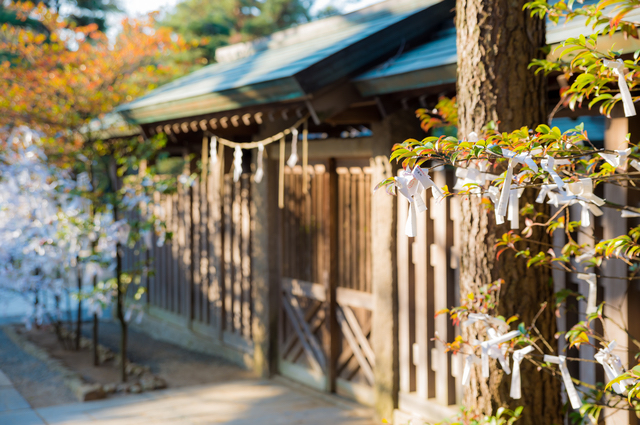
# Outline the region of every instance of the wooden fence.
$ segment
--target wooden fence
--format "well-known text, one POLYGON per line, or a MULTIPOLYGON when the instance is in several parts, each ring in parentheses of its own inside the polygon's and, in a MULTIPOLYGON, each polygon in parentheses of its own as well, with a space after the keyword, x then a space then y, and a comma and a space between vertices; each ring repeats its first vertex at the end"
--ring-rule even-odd
MULTIPOLYGON (((171 194, 156 193, 154 197, 154 213, 166 224, 167 230, 173 234, 172 239, 158 246, 157 236, 153 234, 151 251, 147 254, 152 274, 143 279, 147 289, 147 302, 150 312, 216 340, 244 353, 251 353, 253 349, 252 336, 252 317, 253 313, 251 247, 251 220, 250 215, 252 182, 250 175, 244 175, 235 183, 231 174, 221 176, 219 170, 211 173, 205 173, 190 186, 179 184, 175 193, 171 194)), ((125 270, 134 266, 141 258, 141 250, 138 246, 127 250, 124 259, 125 270)))

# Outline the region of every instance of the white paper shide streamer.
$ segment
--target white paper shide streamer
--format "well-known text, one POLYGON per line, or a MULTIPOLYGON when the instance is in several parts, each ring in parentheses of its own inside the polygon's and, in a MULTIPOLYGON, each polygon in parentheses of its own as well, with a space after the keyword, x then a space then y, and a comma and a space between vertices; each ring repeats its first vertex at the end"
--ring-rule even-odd
POLYGON ((261 182, 264 175, 263 166, 264 145, 261 142, 258 147, 258 151, 257 166, 256 172, 254 176, 254 180, 257 184, 261 182))
POLYGON ((294 127, 292 130, 291 128, 292 138, 291 155, 287 161, 287 165, 291 168, 292 168, 297 164, 298 158, 297 152, 298 130, 294 127))
POLYGON ((514 351, 513 356, 513 366, 512 379, 510 393, 511 398, 516 399, 521 399, 521 375, 520 366, 524 356, 530 353, 534 350, 534 346, 527 346, 527 347, 514 351))
POLYGON ((217 156, 217 139, 214 135, 210 140, 210 164, 212 165, 216 164, 218 159, 217 156))
POLYGON ((234 157, 233 166, 234 164, 233 178, 234 182, 240 181, 239 180, 242 173, 242 149, 238 146, 236 146, 234 152, 234 157))
POLYGON ((618 83, 620 91, 620 95, 623 103, 625 115, 626 117, 635 116, 636 112, 630 92, 625 78, 624 67, 624 63, 622 59, 617 59, 616 61, 612 61, 606 60, 603 61, 604 66, 608 67, 613 69, 618 76, 618 83))

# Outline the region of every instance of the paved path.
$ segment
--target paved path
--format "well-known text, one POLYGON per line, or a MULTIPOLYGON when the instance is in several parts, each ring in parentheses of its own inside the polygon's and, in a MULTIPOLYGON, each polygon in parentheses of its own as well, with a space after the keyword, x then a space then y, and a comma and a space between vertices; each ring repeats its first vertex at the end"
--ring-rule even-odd
POLYGON ((160 391, 96 401, 32 409, 14 388, 4 374, 0 373, 0 424, 5 425, 163 425, 219 424, 240 425, 372 425, 370 410, 333 397, 322 395, 279 379, 269 381, 247 380, 160 391))

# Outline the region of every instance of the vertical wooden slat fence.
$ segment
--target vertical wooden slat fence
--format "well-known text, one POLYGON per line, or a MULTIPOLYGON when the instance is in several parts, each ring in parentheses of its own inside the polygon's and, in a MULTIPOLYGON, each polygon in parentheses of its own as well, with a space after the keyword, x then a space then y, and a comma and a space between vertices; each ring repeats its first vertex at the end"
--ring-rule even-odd
MULTIPOLYGON (((147 300, 151 314, 199 333, 243 353, 253 353, 252 334, 253 302, 252 296, 251 231, 251 198, 252 176, 244 175, 235 183, 231 174, 222 176, 218 168, 212 166, 210 172, 205 172, 190 186, 179 184, 175 193, 164 194, 154 193, 152 208, 165 224, 168 231, 173 233, 172 239, 158 246, 158 236, 153 234, 149 262, 154 271, 144 283, 148 288, 147 300)), ((140 255, 140 241, 134 248, 125 251, 124 263, 127 271, 132 268, 146 257, 140 255)))
MULTIPOLYGON (((456 413, 450 406, 456 403, 456 391, 457 359, 445 352, 441 343, 433 340, 436 332, 441 340, 452 340, 456 334, 446 315, 434 317, 436 311, 457 304, 457 297, 455 293, 457 260, 454 245, 456 233, 455 224, 459 207, 455 200, 449 198, 437 203, 429 190, 424 195, 429 208, 426 213, 418 215, 417 237, 413 238, 406 237, 405 230, 409 203, 402 199, 398 198, 398 230, 397 235, 399 326, 399 409, 432 420, 439 420, 456 413)), ((441 187, 445 185, 452 186, 454 176, 452 171, 443 169, 433 172, 434 182, 441 187)))

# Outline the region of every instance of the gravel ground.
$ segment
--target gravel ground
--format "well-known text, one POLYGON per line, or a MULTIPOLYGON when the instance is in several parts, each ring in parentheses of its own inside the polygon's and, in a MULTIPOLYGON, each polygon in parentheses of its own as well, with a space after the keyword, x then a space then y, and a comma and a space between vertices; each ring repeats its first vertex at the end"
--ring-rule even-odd
MULTIPOLYGON (((160 376, 165 379, 169 387, 179 387, 234 380, 254 377, 251 373, 232 364, 223 359, 189 350, 166 342, 157 340, 146 334, 129 328, 128 336, 128 357, 131 362, 150 367, 151 372, 160 376)), ((120 334, 120 329, 118 324, 114 322, 100 322, 99 327, 99 343, 117 353, 119 352, 120 334)), ((88 323, 83 326, 83 335, 91 339, 92 333, 92 324, 88 323)))
POLYGON ((51 370, 42 362, 36 358, 26 353, 19 347, 0 329, 0 368, 9 378, 15 387, 27 400, 35 408, 50 406, 59 404, 77 402, 76 396, 66 387, 60 374, 51 370))

